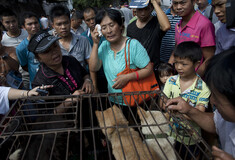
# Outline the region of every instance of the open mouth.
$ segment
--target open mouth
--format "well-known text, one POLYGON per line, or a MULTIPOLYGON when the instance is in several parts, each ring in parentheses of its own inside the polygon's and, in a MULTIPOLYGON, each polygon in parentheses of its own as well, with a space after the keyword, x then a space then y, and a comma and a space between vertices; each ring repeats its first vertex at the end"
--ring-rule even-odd
POLYGON ((56 56, 52 58, 54 62, 59 62, 61 60, 61 56, 57 55, 59 56, 56 56))
POLYGON ((107 36, 108 39, 112 39, 116 36, 112 35, 111 36, 107 36))

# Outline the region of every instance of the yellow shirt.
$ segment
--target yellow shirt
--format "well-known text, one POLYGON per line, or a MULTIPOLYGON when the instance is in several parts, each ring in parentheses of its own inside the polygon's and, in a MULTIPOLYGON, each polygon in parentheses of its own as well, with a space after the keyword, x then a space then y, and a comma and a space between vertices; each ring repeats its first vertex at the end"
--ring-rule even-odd
MULTIPOLYGON (((191 86, 182 93, 181 94, 180 83, 180 75, 176 75, 169 78, 166 83, 163 91, 165 95, 169 98, 175 98, 180 96, 181 97, 186 101, 193 107, 195 107, 199 104, 203 104, 206 109, 208 106, 209 98, 210 94, 210 90, 209 89, 203 80, 202 80, 199 75, 197 78, 191 86)), ((198 138, 198 137, 195 133, 193 134, 193 133, 189 135, 184 130, 184 128, 188 130, 187 132, 191 133, 191 132, 194 128, 201 136, 201 131, 199 126, 195 123, 192 121, 190 121, 189 125, 185 125, 187 124, 182 122, 180 124, 176 123, 174 123, 173 128, 173 132, 172 136, 176 138, 177 141, 182 142, 182 138, 186 145, 192 145, 196 143, 197 142, 193 140, 198 138), (189 137, 193 136, 193 139, 189 137), (181 136, 176 136, 176 135, 180 135, 181 136), (193 129, 190 127, 191 125, 193 129), (174 132, 175 130, 177 134, 174 132)), ((171 121, 173 121, 172 118, 171 121)))

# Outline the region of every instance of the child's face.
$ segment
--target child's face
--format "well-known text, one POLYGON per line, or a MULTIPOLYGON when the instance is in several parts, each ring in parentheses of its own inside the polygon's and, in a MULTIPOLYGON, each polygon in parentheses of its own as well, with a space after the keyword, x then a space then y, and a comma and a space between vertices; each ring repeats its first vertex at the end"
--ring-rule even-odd
POLYGON ((193 75, 195 75, 195 69, 197 65, 196 63, 194 64, 190 59, 186 58, 184 58, 174 57, 175 63, 174 63, 176 71, 177 71, 181 78, 185 78, 190 77, 193 75))
POLYGON ((165 84, 168 78, 174 74, 165 72, 163 73, 159 76, 160 82, 161 80, 161 83, 165 84))

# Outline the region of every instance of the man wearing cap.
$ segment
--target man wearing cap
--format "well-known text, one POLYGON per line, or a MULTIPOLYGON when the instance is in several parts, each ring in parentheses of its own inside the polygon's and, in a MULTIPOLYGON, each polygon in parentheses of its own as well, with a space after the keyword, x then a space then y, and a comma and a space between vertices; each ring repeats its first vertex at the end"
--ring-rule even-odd
POLYGON ((49 89, 50 95, 67 95, 75 93, 80 93, 78 94, 87 93, 93 93, 93 87, 91 79, 90 81, 89 75, 85 69, 81 65, 73 56, 62 56, 61 50, 58 44, 58 40, 61 38, 55 37, 44 31, 40 31, 32 37, 29 43, 28 48, 29 51, 34 53, 35 57, 40 61, 40 66, 32 84, 33 87, 41 85, 53 85, 54 87, 49 89))
POLYGON ((170 29, 170 24, 168 19, 166 15, 162 10, 159 5, 160 4, 159 0, 147 0, 131 0, 129 7, 132 8, 136 8, 137 18, 138 19, 132 22, 132 23, 128 25, 127 32, 127 36, 138 40, 144 46, 148 53, 151 61, 152 62, 154 63, 154 67, 158 65, 160 61, 160 51, 161 41, 166 32, 166 31, 170 29), (154 8, 157 14, 157 16, 156 17, 151 15, 151 14, 154 8))

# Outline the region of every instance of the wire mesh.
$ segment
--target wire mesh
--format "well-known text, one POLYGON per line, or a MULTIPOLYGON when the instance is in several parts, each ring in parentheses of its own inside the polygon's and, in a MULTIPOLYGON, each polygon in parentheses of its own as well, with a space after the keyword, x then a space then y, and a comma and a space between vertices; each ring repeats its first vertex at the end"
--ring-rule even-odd
POLYGON ((83 159, 93 159, 97 160, 116 159, 195 159, 211 159, 211 149, 194 128, 189 120, 182 114, 175 112, 164 111, 162 107, 165 103, 167 99, 164 94, 159 91, 152 91, 150 92, 122 93, 108 94, 96 94, 90 95, 33 97, 25 99, 20 99, 11 107, 9 111, 3 118, 0 125, 0 151, 1 159, 35 159, 39 160, 56 159, 64 159, 68 160, 83 159), (127 96, 134 99, 136 95, 144 101, 139 105, 135 99, 136 106, 123 105, 126 97, 127 96), (116 104, 115 101, 119 97, 123 97, 123 104, 116 104), (146 95, 150 95, 149 99, 145 100, 146 95), (190 146, 193 141, 194 147, 190 146), (177 123, 178 128, 174 127, 177 123), (184 142, 187 137, 187 143, 184 142))

